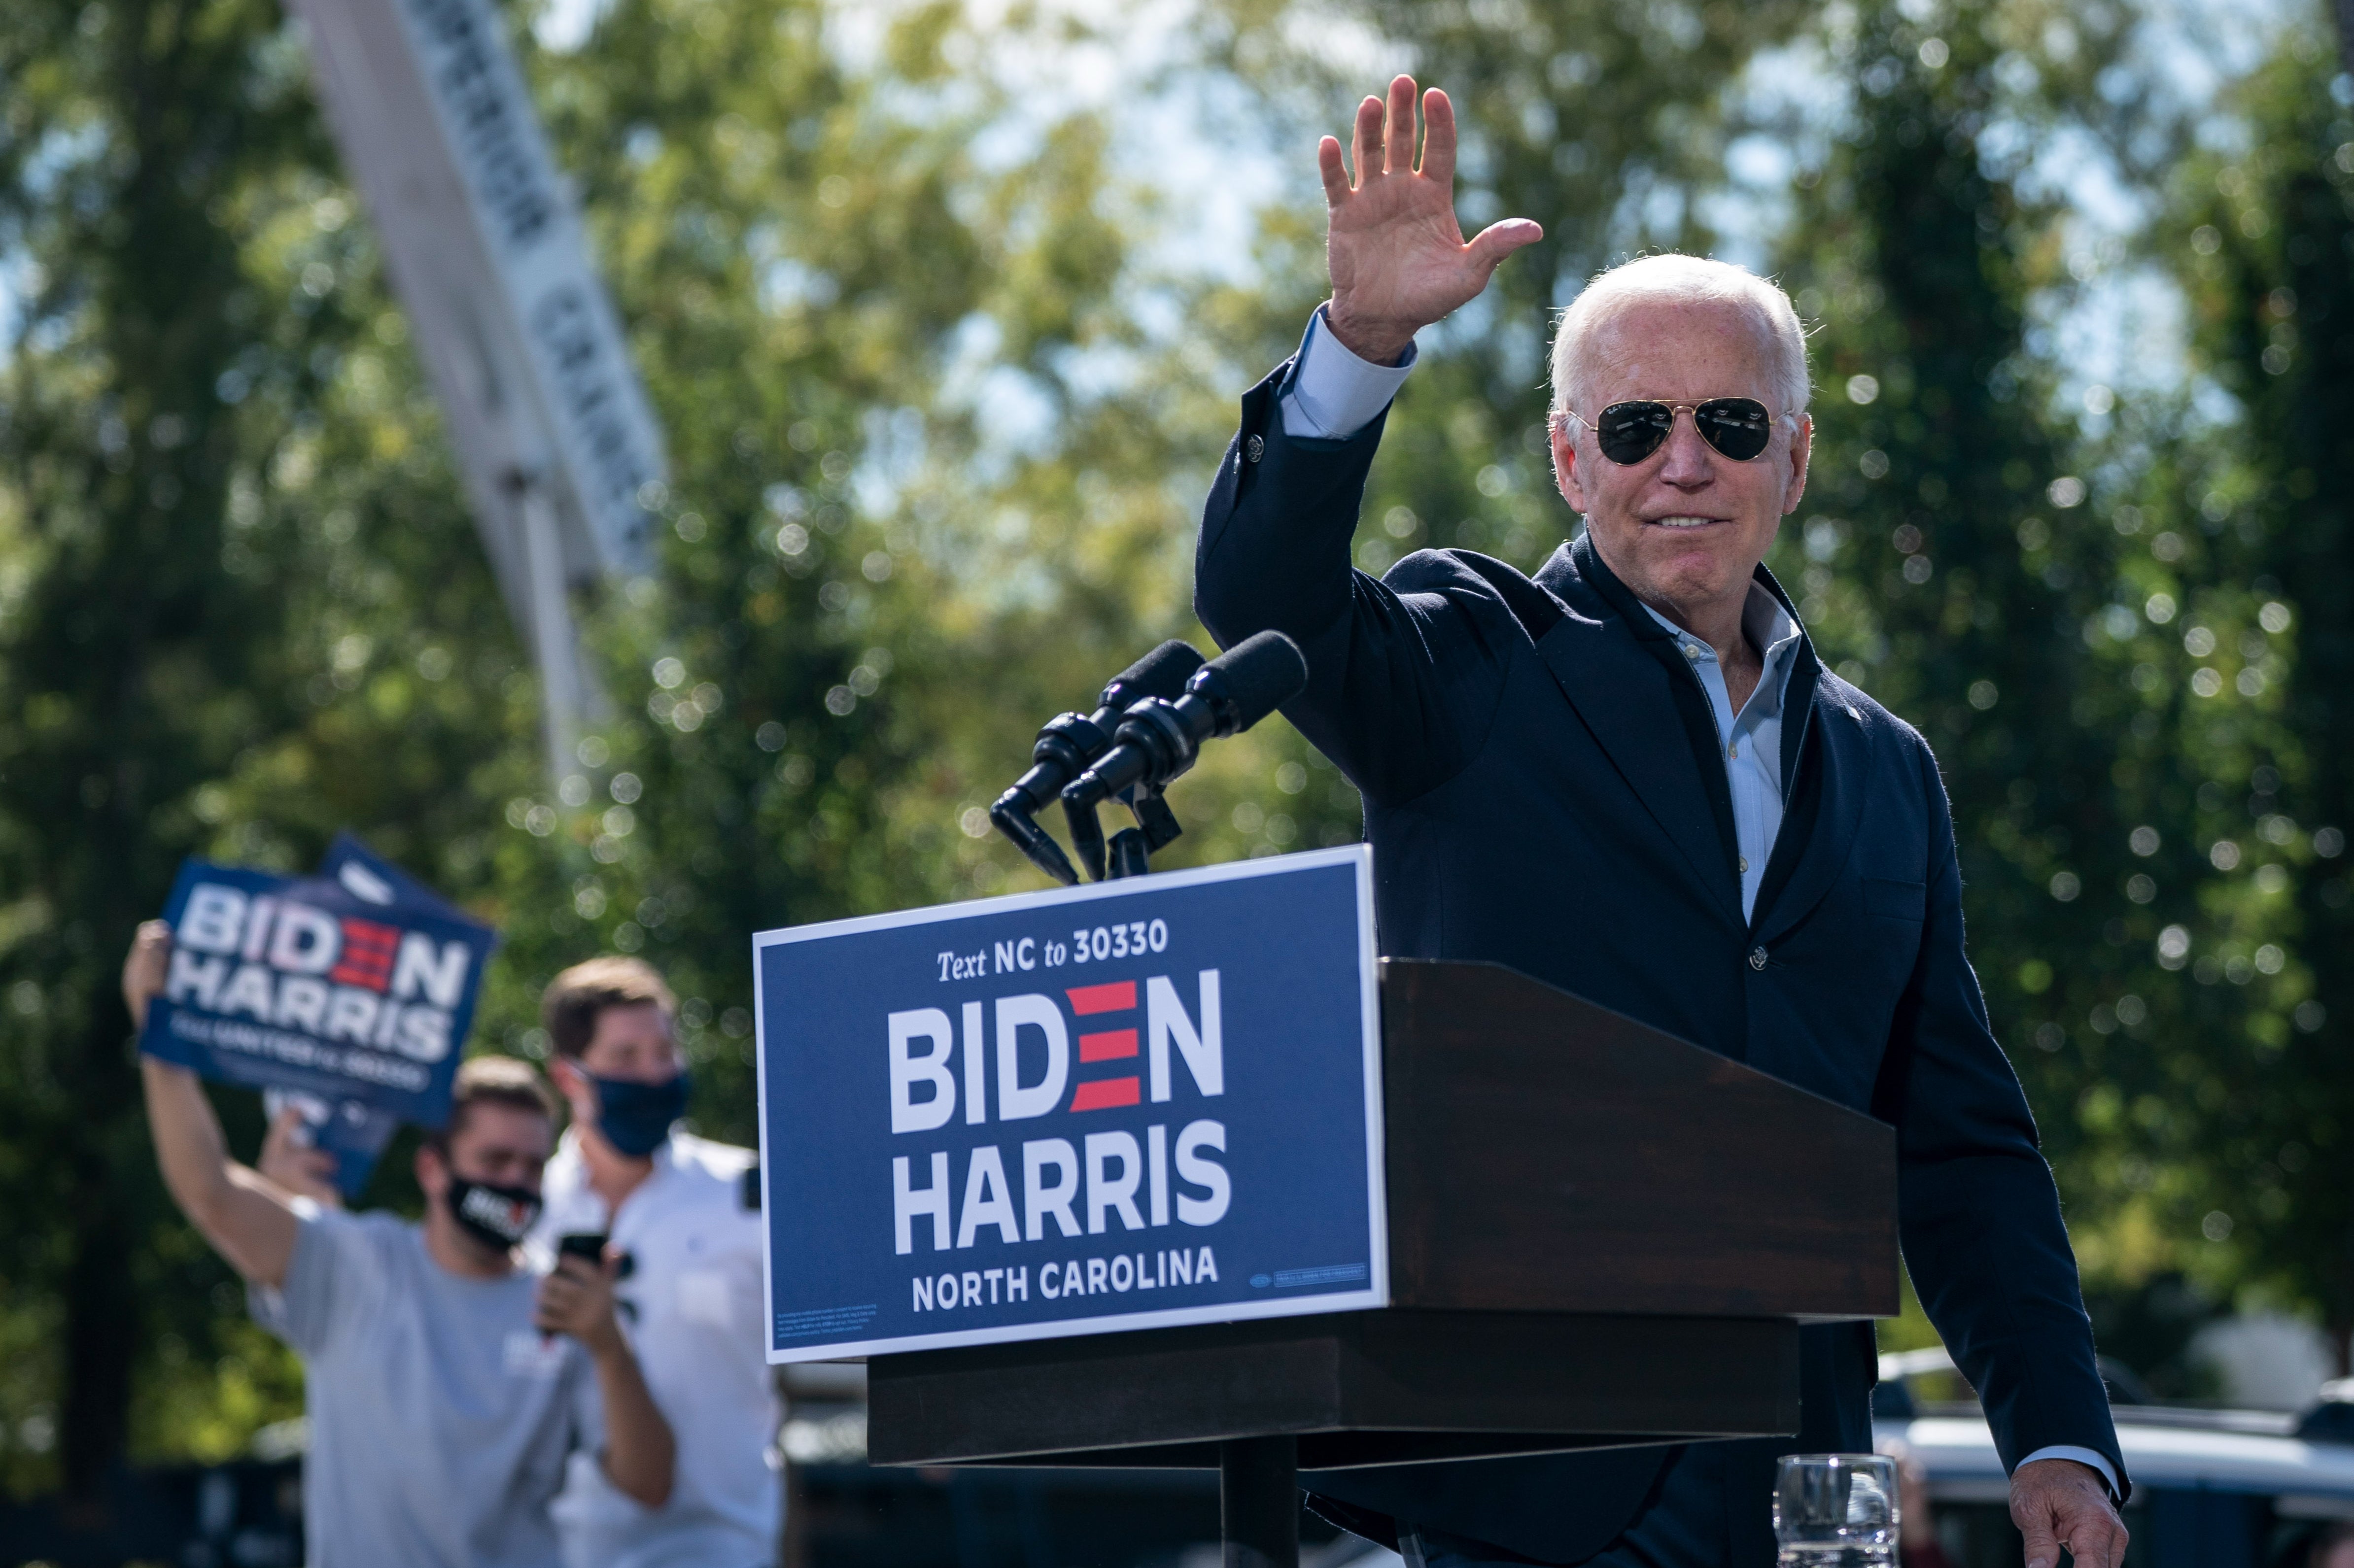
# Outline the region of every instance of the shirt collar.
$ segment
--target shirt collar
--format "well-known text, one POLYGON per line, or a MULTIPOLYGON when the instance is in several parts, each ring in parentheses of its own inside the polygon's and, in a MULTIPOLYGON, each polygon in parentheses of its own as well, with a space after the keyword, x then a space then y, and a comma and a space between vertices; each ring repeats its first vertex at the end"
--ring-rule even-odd
POLYGON ((1802 630, 1777 598, 1762 584, 1753 580, 1744 609, 1743 628, 1768 666, 1778 661, 1786 662, 1795 653, 1802 630))
MULTIPOLYGON (((1769 701, 1778 707, 1801 637, 1801 629, 1777 599, 1760 583, 1752 580, 1741 620, 1744 635, 1761 653, 1761 693, 1770 693, 1769 701)), ((1680 627, 1649 604, 1638 599, 1647 616, 1688 649, 1697 648, 1696 662, 1718 662, 1714 650, 1703 640, 1680 627)))
MULTIPOLYGON (((1759 583, 1751 582, 1742 615, 1743 630, 1767 665, 1787 658, 1796 649, 1801 629, 1778 600, 1759 583)), ((1715 652, 1705 641, 1676 624, 1647 602, 1637 599, 1648 616, 1677 641, 1699 647, 1702 659, 1715 660, 1715 652)))
MULTIPOLYGON (((572 1190, 588 1191, 587 1161, 580 1150, 578 1128, 568 1126, 560 1136, 557 1144, 543 1171, 543 1198, 548 1199, 562 1188, 567 1196, 572 1190)), ((651 1182, 679 1166, 678 1141, 688 1135, 675 1125, 651 1154, 652 1169, 646 1181, 651 1182)))

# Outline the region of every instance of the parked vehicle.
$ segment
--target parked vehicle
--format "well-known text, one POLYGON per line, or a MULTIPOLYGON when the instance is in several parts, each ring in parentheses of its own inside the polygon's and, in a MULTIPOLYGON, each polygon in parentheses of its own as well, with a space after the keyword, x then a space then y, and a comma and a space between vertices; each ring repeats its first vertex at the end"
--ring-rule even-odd
MULTIPOLYGON (((2115 1419, 2134 1489, 2124 1512, 2133 1536, 2126 1568, 2315 1568, 2316 1547, 2340 1523, 2354 1520, 2354 1380, 2327 1386, 2314 1406, 2296 1414, 2149 1404, 2129 1372, 2109 1372, 2115 1419)), ((1900 1446, 1923 1466, 1935 1538, 1952 1568, 2020 1568, 2022 1544, 2008 1513, 2008 1483, 1976 1401, 1915 1400, 1912 1385, 1925 1375, 1953 1370, 1941 1351, 1882 1357, 1882 1383, 1874 1400, 1876 1436, 1884 1448, 1900 1446)))

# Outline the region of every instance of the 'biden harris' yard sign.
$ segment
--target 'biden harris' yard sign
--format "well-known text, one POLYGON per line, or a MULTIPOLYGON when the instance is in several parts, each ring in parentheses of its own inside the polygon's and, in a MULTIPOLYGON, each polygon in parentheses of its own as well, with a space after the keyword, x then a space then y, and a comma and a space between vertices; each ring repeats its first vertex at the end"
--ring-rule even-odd
POLYGON ((1370 851, 1360 846, 766 933, 755 938, 770 1361, 778 1362, 1384 1306, 1388 1294, 1370 851))

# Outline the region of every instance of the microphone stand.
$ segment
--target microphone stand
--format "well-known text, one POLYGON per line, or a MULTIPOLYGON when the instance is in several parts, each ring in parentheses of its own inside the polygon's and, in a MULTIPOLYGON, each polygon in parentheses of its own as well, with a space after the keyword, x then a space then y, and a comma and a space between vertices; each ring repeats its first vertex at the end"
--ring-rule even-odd
POLYGON ((1141 829, 1125 828, 1113 834, 1109 842, 1107 880, 1147 874, 1150 869, 1149 853, 1141 829))
POLYGON ((1296 645, 1279 631, 1259 631, 1193 673, 1176 701, 1147 696, 1121 713, 1109 748, 1060 791, 1075 851, 1093 880, 1142 874, 1149 869, 1149 853, 1179 836, 1180 827, 1161 795, 1168 784, 1191 768, 1204 741, 1244 732, 1306 687, 1309 671, 1296 645), (1117 835, 1108 856, 1097 810, 1107 798, 1129 804, 1140 825, 1117 835))
POLYGON ((1174 840, 1182 834, 1182 828, 1161 794, 1139 784, 1127 800, 1139 825, 1119 831, 1109 840, 1106 880, 1147 874, 1150 871, 1149 855, 1174 840))
MULTIPOLYGON (((1091 716, 1071 712, 1059 715, 1039 731, 1033 754, 1033 767, 989 809, 990 819, 1036 866, 1065 885, 1076 885, 1080 876, 1053 840, 1034 821, 1034 813, 1056 798, 1074 777, 1085 771, 1113 745, 1113 731, 1124 712, 1140 698, 1181 696, 1187 678, 1204 665, 1198 652, 1182 641, 1171 640, 1120 673, 1103 688, 1098 710, 1091 716)), ((1162 810, 1163 822, 1140 821, 1155 849, 1178 835, 1177 824, 1162 810)), ((1088 867, 1100 878, 1105 846, 1093 821, 1084 825, 1089 830, 1088 867)))

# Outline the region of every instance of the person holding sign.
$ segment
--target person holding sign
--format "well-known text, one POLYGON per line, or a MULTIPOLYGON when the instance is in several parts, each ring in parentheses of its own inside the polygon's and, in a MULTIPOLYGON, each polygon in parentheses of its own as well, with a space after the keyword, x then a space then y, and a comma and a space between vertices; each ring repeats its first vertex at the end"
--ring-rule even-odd
POLYGON ((188 859, 176 878, 163 917, 175 935, 164 980, 139 1033, 139 1051, 216 1081, 260 1088, 276 1123, 290 1106, 302 1114, 287 1133, 332 1158, 320 1167, 344 1194, 355 1197, 401 1122, 440 1127, 449 1117, 451 1088, 496 933, 426 888, 347 832, 337 836, 319 874, 302 877, 188 859))
POLYGON ((532 1245, 555 1250, 567 1235, 604 1234, 626 1270, 617 1290, 652 1395, 678 1435, 678 1483, 665 1507, 649 1510, 601 1468, 577 1456, 554 1511, 572 1568, 647 1568, 673 1563, 742 1568, 775 1562, 780 1515, 777 1475, 766 1459, 779 1417, 765 1361, 762 1237, 755 1151, 699 1138, 676 1125, 687 1107, 687 1065, 675 1039, 676 1000, 658 972, 641 959, 605 956, 563 970, 542 995, 542 1017, 555 1052, 551 1075, 571 1109, 571 1122, 546 1170, 545 1207, 532 1245))
MULTIPOLYGON (((548 1510, 572 1453, 588 1452, 614 1487, 650 1509, 661 1507, 673 1488, 673 1440, 615 1318, 614 1266, 569 1256, 539 1279, 518 1266, 518 1247, 537 1214, 542 1171, 554 1139, 553 1105, 535 1072, 512 1058, 474 1057, 457 1071, 449 1120, 417 1154, 416 1173, 428 1202, 421 1225, 382 1213, 353 1216, 300 1197, 228 1157, 220 1126, 195 1073, 149 1054, 141 1059, 149 1119, 164 1182, 184 1213, 249 1284, 256 1317, 302 1355, 312 1436, 304 1467, 305 1528, 312 1563, 555 1568, 560 1550, 548 1510)), ((165 989, 173 932, 160 920, 143 925, 124 963, 122 989, 135 1024, 165 989)))
MULTIPOLYGON (((1464 241, 1452 206, 1455 120, 1447 95, 1402 77, 1358 108, 1351 164, 1333 137, 1320 144, 1332 295, 1313 315, 1299 355, 1252 390, 1204 510, 1197 554, 1197 611, 1224 645, 1274 628, 1299 643, 1312 678, 1286 713, 1362 791, 1373 853, 1383 950, 1400 957, 1497 961, 1895 1125, 1902 1248, 1924 1305, 1986 1406, 2031 1568, 2053 1568, 2063 1545, 2084 1568, 2115 1568, 2127 1539, 2115 1506, 2127 1486, 2052 1177, 1965 953, 1954 827, 1935 758, 1920 735, 1819 663, 1786 594, 1760 562, 1805 490, 1811 432, 1804 328, 1780 289, 1735 267, 1687 256, 1650 256, 1599 275, 1564 313, 1553 350, 1550 442, 1558 490, 1585 527, 1532 577, 1468 550, 1420 551, 1378 579, 1352 570, 1351 542, 1390 400, 1412 368, 1415 334, 1479 296, 1498 265, 1542 231, 1514 217, 1464 241), (1417 101, 1428 132, 1416 166, 1417 101)), ((1774 1561, 1769 1498, 1777 1452, 1871 1448, 1872 1330, 1851 1322, 1801 1330, 1802 1430, 1794 1438, 1331 1472, 1309 1484, 1331 1518, 1397 1545, 1415 1568, 1532 1562, 1617 1568, 1744 1568, 1774 1561)))

